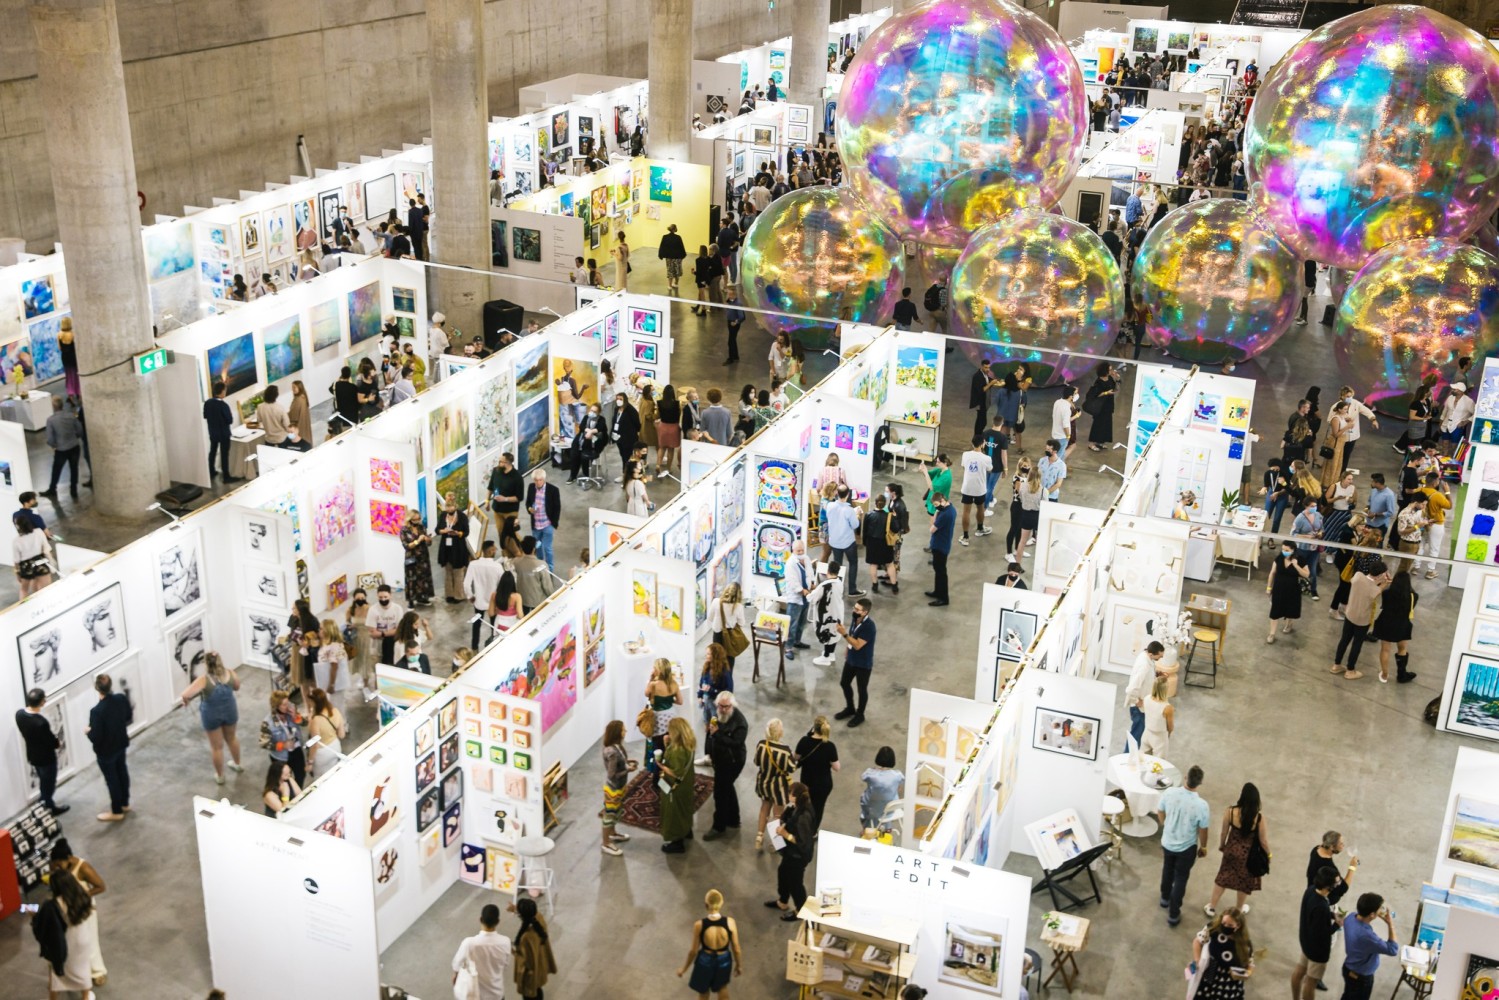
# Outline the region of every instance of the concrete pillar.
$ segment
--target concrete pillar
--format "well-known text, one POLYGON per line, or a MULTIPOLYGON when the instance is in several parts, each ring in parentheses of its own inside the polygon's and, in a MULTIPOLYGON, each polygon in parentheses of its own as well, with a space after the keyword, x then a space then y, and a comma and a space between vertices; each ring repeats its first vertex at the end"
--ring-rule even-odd
POLYGON ((690 152, 691 121, 691 74, 693 54, 693 0, 651 0, 648 58, 649 114, 649 140, 647 151, 652 157, 688 161, 690 152))
POLYGON ((31 0, 29 13, 36 40, 37 68, 60 240, 63 244, 90 445, 96 510, 107 516, 136 519, 168 483, 163 421, 154 378, 136 376, 129 358, 154 347, 132 145, 114 0, 31 0))
POLYGON ((790 75, 787 87, 789 101, 812 105, 814 109, 814 121, 821 121, 822 97, 827 75, 826 71, 828 35, 830 24, 830 0, 792 0, 792 38, 790 75))
MULTIPOLYGON (((491 266, 487 154, 488 96, 484 52, 484 0, 427 0, 428 63, 436 200, 434 207, 434 261, 486 270, 491 266)), ((467 337, 482 331, 482 304, 490 297, 488 277, 482 274, 443 268, 438 271, 438 296, 433 309, 445 313, 450 330, 455 327, 467 337)))

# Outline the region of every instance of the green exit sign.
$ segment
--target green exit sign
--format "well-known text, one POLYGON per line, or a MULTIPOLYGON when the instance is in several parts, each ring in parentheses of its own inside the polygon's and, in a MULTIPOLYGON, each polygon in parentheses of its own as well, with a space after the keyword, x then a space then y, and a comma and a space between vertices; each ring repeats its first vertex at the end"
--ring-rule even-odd
POLYGON ((152 351, 140 354, 134 357, 136 371, 138 375, 145 375, 159 370, 165 367, 170 361, 168 352, 162 348, 158 348, 152 351))

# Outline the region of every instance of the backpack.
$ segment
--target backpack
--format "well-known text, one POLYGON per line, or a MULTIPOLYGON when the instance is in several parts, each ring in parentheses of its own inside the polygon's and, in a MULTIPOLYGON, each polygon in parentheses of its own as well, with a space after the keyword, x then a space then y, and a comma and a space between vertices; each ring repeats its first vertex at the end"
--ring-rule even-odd
POLYGON ((924 294, 923 304, 928 313, 941 310, 941 295, 939 286, 934 284, 928 288, 924 294))

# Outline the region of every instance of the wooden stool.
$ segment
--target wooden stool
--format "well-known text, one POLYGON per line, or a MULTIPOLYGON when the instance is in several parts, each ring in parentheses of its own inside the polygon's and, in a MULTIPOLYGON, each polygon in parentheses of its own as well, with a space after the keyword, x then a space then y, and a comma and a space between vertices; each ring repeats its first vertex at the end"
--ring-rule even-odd
POLYGON ((1043 922, 1053 914, 1045 914, 1043 918, 1042 942, 1050 947, 1053 955, 1051 971, 1041 984, 1044 989, 1060 974, 1068 992, 1072 992, 1080 977, 1080 971, 1077 965, 1075 955, 1085 948, 1091 922, 1086 918, 1073 915, 1062 915, 1063 927, 1055 931, 1043 922))
POLYGON ((1219 663, 1219 646, 1222 636, 1221 632, 1213 628, 1198 627, 1193 629, 1191 645, 1185 671, 1184 684, 1191 686, 1201 686, 1216 687, 1216 674, 1219 663), (1193 670, 1193 663, 1199 643, 1209 646, 1210 660, 1208 669, 1193 670), (1194 674, 1210 678, 1210 683, 1194 682, 1193 678, 1194 674))

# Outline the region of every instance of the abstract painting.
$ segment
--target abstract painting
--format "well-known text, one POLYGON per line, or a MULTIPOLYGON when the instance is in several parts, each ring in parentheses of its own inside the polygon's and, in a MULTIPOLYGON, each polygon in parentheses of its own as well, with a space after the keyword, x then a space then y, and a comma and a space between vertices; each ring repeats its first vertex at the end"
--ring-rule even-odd
POLYGON ((313 506, 313 537, 314 553, 321 553, 344 538, 355 534, 357 530, 353 484, 347 472, 340 474, 332 484, 314 497, 313 506))
POLYGON ((400 176, 400 184, 402 196, 409 201, 414 200, 425 193, 424 177, 420 172, 401 171, 400 176))
POLYGON ((326 593, 326 604, 329 609, 337 608, 348 601, 350 594, 347 573, 328 583, 326 593))
POLYGON ((369 503, 370 517, 370 527, 373 532, 398 537, 402 526, 406 519, 408 510, 405 505, 381 500, 371 499, 369 503))
POLYGON ((460 846, 460 880, 466 883, 482 887, 487 884, 486 871, 486 853, 484 847, 463 842, 460 846))
POLYGON ((604 674, 606 648, 603 641, 605 633, 604 602, 601 598, 584 612, 583 633, 585 656, 585 672, 584 679, 585 687, 590 686, 604 674))
POLYGON ((732 545, 720 555, 719 559, 713 565, 712 593, 719 596, 729 583, 742 582, 742 546, 732 545))
POLYGON ((62 314, 55 314, 34 322, 29 329, 32 352, 32 361, 37 382, 44 382, 61 376, 64 371, 62 362, 61 347, 58 338, 62 314))
POLYGON ((241 240, 241 256, 246 258, 262 253, 261 222, 261 217, 259 213, 252 213, 241 217, 239 225, 241 240))
POLYGON ((1454 809, 1453 825, 1442 855, 1455 863, 1499 872, 1499 805, 1459 794, 1454 809))
POLYGON ((392 286, 392 295, 393 309, 398 312, 403 312, 409 314, 414 314, 416 310, 416 289, 392 286))
POLYGON ((21 632, 16 639, 24 690, 39 686, 50 694, 61 690, 77 678, 92 672, 129 648, 121 585, 114 583, 21 632))
POLYGON ((378 458, 371 458, 369 463, 370 467, 370 488, 379 491, 398 494, 403 490, 402 462, 378 458))
POLYGON ((349 338, 351 346, 362 342, 378 335, 381 327, 381 290, 378 280, 347 293, 349 338))
POLYGON ((529 406, 518 411, 516 447, 517 464, 523 474, 529 473, 533 468, 544 467, 549 459, 549 431, 548 424, 550 412, 549 401, 543 397, 532 402, 529 406))
POLYGON ((542 733, 547 732, 562 719, 577 701, 577 679, 575 674, 577 646, 573 623, 569 621, 562 624, 555 634, 534 649, 525 663, 513 669, 509 675, 496 686, 497 692, 535 700, 540 704, 542 733))
POLYGON ((316 234, 317 228, 317 210, 314 200, 310 198, 295 200, 291 204, 295 232, 300 233, 304 230, 309 230, 316 234))
POLYGON ((755 509, 756 513, 799 518, 801 509, 801 488, 803 463, 779 459, 758 459, 756 465, 755 488, 755 509))
POLYGON ((707 622, 708 618, 708 607, 710 600, 708 573, 700 570, 696 578, 694 609, 694 629, 702 628, 707 622))
POLYGON ((692 558, 692 546, 691 521, 688 513, 684 511, 676 521, 663 533, 663 554, 670 559, 688 560, 692 558))
POLYGON ((338 219, 340 209, 342 202, 342 188, 320 193, 318 199, 320 218, 319 236, 325 236, 331 233, 334 221, 338 219))
POLYGON ((182 221, 176 223, 157 225, 146 228, 144 241, 148 280, 154 282, 194 268, 196 264, 191 222, 182 221))
POLYGON ((509 251, 507 239, 507 223, 502 220, 491 220, 491 262, 494 267, 509 267, 509 251))
POLYGON ((451 494, 458 510, 463 511, 468 508, 470 499, 469 488, 469 453, 463 452, 446 463, 438 466, 436 471, 437 481, 437 496, 444 498, 451 494))
POLYGON ((661 583, 657 590, 657 623, 663 630, 680 633, 684 631, 684 593, 681 587, 661 583))
POLYGON ((432 438, 435 459, 439 461, 468 446, 470 439, 470 428, 468 411, 464 399, 459 398, 435 408, 429 415, 429 426, 432 438))
POLYGON ((524 351, 513 361, 514 375, 515 405, 518 410, 548 390, 548 340, 544 338, 535 338, 538 342, 532 347, 524 351))
POLYGON ((1097 760, 1099 736, 1099 720, 1093 718, 1046 708, 1037 707, 1032 744, 1035 748, 1091 760, 1097 760))
POLYGON ((257 378, 253 333, 246 333, 207 350, 206 360, 209 393, 214 381, 221 381, 225 383, 227 395, 231 395, 255 385, 257 378))
POLYGON ((633 570, 631 576, 632 613, 644 617, 654 619, 656 614, 656 604, 657 578, 655 573, 642 570, 633 570))
POLYGON ((517 260, 538 263, 542 260, 542 243, 540 230, 517 226, 512 229, 514 255, 517 260))
POLYGON ((163 622, 170 623, 179 616, 195 608, 203 597, 200 554, 201 542, 198 532, 178 528, 173 534, 181 536, 158 556, 160 593, 163 622))
POLYGON ((267 382, 273 383, 303 369, 303 359, 299 315, 294 315, 265 327, 262 332, 262 340, 267 382))
POLYGON ((309 328, 312 345, 312 349, 315 353, 338 345, 342 338, 341 316, 338 301, 334 299, 312 307, 308 310, 309 328))
POLYGON ((511 375, 507 369, 487 382, 479 389, 473 421, 473 438, 476 451, 485 454, 504 443, 508 443, 513 433, 513 420, 511 375))

